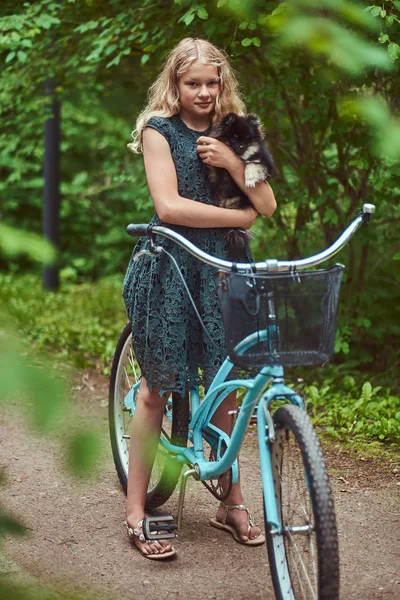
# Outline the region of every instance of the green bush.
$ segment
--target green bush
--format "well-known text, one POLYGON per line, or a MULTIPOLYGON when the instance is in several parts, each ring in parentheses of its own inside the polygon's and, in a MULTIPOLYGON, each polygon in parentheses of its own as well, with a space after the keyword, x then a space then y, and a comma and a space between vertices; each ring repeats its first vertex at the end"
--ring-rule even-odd
POLYGON ((367 380, 360 389, 352 375, 343 376, 338 373, 337 379, 326 379, 322 384, 306 386, 305 395, 307 402, 308 411, 315 425, 322 427, 331 436, 339 439, 350 440, 378 440, 390 443, 400 441, 400 399, 392 395, 390 391, 379 386, 372 387, 371 383, 367 380))
POLYGON ((107 374, 118 337, 127 319, 121 294, 122 286, 122 277, 108 278, 95 283, 83 283, 79 285, 64 283, 57 293, 42 290, 40 278, 33 275, 27 275, 16 277, 9 274, 0 274, 0 317, 3 321, 11 319, 11 324, 25 339, 30 352, 45 349, 57 357, 68 361, 81 368, 95 368, 107 374))

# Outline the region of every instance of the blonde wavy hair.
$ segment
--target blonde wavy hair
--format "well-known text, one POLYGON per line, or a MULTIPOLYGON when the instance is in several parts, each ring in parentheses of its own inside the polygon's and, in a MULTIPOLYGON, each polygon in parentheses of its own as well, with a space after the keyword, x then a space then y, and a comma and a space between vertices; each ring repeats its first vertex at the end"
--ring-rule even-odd
POLYGON ((180 109, 179 97, 177 85, 179 79, 190 67, 196 61, 209 65, 213 65, 217 68, 220 79, 220 92, 217 97, 212 121, 215 122, 231 111, 241 115, 246 114, 245 105, 240 94, 236 78, 229 64, 227 54, 206 40, 201 39, 185 38, 169 53, 161 73, 149 90, 147 105, 138 117, 135 129, 132 133, 133 142, 127 145, 134 152, 139 153, 143 150, 142 141, 143 131, 151 117, 170 117, 179 113, 180 109))

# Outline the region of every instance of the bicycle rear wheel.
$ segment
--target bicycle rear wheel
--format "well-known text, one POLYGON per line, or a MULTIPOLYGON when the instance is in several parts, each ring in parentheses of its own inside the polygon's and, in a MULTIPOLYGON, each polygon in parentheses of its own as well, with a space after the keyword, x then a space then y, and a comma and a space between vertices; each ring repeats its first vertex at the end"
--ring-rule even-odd
MULTIPOLYGON (((111 373, 109 391, 109 427, 112 450, 115 465, 120 482, 125 492, 127 491, 127 483, 130 433, 129 432, 130 422, 136 405, 133 406, 133 413, 125 407, 124 400, 129 391, 139 380, 141 375, 132 346, 132 331, 130 321, 125 327, 118 342, 114 356, 111 373)), ((151 510, 160 506, 166 502, 173 492, 178 482, 182 466, 168 454, 160 444, 155 457, 146 498, 146 509, 151 510)), ((168 400, 164 414, 161 435, 173 444, 186 447, 188 434, 189 416, 189 404, 177 394, 172 394, 172 398, 168 400)))
POLYGON ((273 416, 276 439, 271 444, 271 455, 273 471, 275 496, 282 525, 282 532, 279 536, 266 521, 267 546, 272 579, 277 600, 290 599, 337 600, 339 596, 339 560, 336 521, 330 484, 319 442, 311 423, 302 408, 291 405, 286 405, 279 408, 273 416))

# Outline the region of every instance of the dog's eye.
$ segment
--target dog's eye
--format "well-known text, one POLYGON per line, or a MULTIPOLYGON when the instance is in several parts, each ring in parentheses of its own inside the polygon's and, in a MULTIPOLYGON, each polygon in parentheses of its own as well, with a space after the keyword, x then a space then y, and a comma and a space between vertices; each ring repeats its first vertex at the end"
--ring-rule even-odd
POLYGON ((231 137, 235 140, 238 140, 238 136, 239 135, 235 134, 231 137))

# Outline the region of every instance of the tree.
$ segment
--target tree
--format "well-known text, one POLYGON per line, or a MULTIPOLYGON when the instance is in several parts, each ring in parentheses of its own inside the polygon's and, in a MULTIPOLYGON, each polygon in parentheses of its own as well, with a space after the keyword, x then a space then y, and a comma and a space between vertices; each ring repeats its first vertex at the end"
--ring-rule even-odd
MULTIPOLYGON (((44 110, 41 81, 50 74, 59 82, 57 93, 63 100, 63 200, 62 261, 65 277, 93 277, 124 269, 130 249, 123 227, 128 221, 147 221, 153 209, 145 185, 140 158, 135 160, 124 150, 137 113, 145 101, 146 92, 168 50, 185 35, 206 37, 227 50, 240 76, 249 107, 261 116, 279 171, 274 185, 280 208, 271 222, 258 221, 253 249, 256 257, 274 254, 291 258, 313 252, 331 241, 366 200, 378 203, 377 221, 348 249, 348 264, 338 349, 346 354, 351 338, 364 348, 359 358, 367 367, 375 358, 375 347, 395 348, 396 328, 390 333, 394 309, 393 294, 400 282, 394 266, 400 250, 394 225, 400 217, 397 203, 400 147, 398 75, 400 4, 398 0, 369 5, 342 0, 293 0, 286 2, 208 0, 199 3, 191 0, 129 2, 120 0, 57 3, 50 0, 38 0, 30 4, 3 5, 0 22, 3 67, 0 77, 1 116, 5 130, 0 142, 1 195, 4 215, 8 223, 38 228, 41 199, 41 135, 44 110)), ((393 352, 380 354, 381 367, 393 365, 393 352)))

